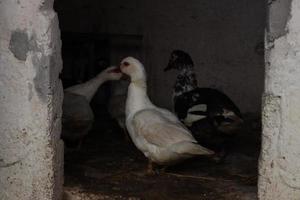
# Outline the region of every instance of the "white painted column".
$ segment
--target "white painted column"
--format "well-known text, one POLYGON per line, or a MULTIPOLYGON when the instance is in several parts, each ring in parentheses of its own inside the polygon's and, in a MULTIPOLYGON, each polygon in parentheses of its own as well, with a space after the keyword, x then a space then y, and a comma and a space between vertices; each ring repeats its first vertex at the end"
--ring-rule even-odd
POLYGON ((63 174, 63 145, 60 139, 61 123, 61 107, 63 95, 61 83, 58 77, 62 67, 60 51, 61 45, 57 16, 52 8, 53 0, 0 0, 0 200, 15 200, 19 199, 26 200, 56 200, 61 198, 63 174))
POLYGON ((300 0, 277 0, 275 1, 269 1, 268 10, 269 8, 266 37, 266 66, 265 89, 263 115, 263 138, 259 170, 259 181, 258 188, 260 200, 300 200, 300 0))

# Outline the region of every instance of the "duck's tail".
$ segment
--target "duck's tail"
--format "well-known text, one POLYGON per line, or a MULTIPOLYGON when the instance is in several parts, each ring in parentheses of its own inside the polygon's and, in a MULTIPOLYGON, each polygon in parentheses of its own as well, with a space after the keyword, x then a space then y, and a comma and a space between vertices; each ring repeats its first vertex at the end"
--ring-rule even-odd
POLYGON ((194 155, 192 156, 201 155, 213 155, 215 152, 200 145, 199 144, 188 141, 183 141, 185 142, 176 143, 178 144, 173 145, 173 149, 176 153, 181 154, 194 155))

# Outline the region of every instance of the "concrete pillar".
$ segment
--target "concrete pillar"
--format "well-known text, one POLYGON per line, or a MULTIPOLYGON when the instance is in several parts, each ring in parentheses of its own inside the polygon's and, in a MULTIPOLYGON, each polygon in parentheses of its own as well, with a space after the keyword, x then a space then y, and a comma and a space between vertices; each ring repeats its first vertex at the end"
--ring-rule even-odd
POLYGON ((7 200, 41 200, 60 199, 62 191, 63 165, 63 145, 60 139, 61 119, 61 107, 63 95, 61 83, 58 77, 62 67, 60 51, 61 45, 57 17, 52 8, 53 0, 0 0, 0 199, 7 200))
POLYGON ((259 182, 258 187, 260 200, 300 200, 300 0, 270 0, 268 7, 269 12, 268 17, 266 37, 266 64, 265 89, 263 115, 263 129, 262 148, 259 169, 259 182))

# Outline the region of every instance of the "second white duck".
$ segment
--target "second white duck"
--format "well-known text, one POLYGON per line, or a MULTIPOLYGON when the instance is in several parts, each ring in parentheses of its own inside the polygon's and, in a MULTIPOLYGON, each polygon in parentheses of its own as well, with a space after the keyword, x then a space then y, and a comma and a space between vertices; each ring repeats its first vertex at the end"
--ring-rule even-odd
POLYGON ((75 145, 79 149, 84 138, 88 133, 92 127, 94 120, 94 115, 91 107, 90 102, 100 86, 107 81, 112 80, 119 80, 123 74, 118 70, 120 69, 115 67, 111 67, 106 69, 99 74, 94 78, 84 83, 75 85, 65 89, 64 92, 62 123, 62 132, 61 136, 65 143, 66 144, 71 144, 75 145))
POLYGON ((152 162, 161 165, 170 165, 195 156, 202 155, 210 155, 214 153, 213 151, 199 145, 188 130, 184 127, 174 114, 167 110, 155 106, 150 100, 147 95, 146 74, 143 64, 133 57, 128 57, 121 61, 120 70, 131 78, 131 82, 128 88, 128 94, 126 102, 126 127, 133 142, 136 146, 149 160, 148 172, 152 173, 152 162))

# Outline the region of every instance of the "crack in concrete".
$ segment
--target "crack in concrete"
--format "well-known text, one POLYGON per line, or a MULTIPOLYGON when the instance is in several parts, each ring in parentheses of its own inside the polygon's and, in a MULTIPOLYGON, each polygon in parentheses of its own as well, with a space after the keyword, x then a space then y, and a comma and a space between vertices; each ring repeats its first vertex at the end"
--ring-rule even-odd
MULTIPOLYGON (((22 160, 21 159, 14 162, 8 163, 2 163, 0 164, 0 168, 7 168, 15 165, 21 162, 22 160)), ((0 161, 3 162, 2 158, 0 161)))
POLYGON ((277 1, 278 0, 268 0, 267 5, 270 5, 277 1))
POLYGON ((286 177, 286 171, 280 167, 279 168, 279 176, 282 181, 282 183, 288 187, 293 189, 298 190, 300 189, 300 184, 299 186, 297 185, 292 184, 294 183, 289 182, 287 178, 286 177))

